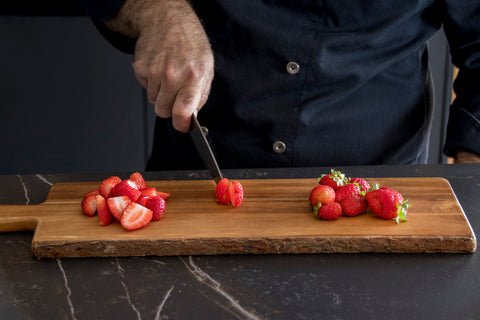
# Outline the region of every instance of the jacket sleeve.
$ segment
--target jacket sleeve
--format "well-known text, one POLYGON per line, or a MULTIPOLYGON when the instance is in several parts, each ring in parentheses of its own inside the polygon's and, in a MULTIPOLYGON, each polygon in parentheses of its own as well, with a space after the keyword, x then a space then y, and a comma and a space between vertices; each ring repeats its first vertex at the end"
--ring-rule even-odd
POLYGON ((450 47, 453 64, 460 70, 454 84, 454 90, 456 94, 456 98, 450 107, 446 141, 444 148, 445 155, 455 156, 457 150, 462 149, 480 155, 480 2, 472 0, 450 0, 445 2, 444 28, 450 47))
POLYGON ((111 19, 117 14, 123 4, 127 0, 81 0, 82 3, 88 15, 92 18, 93 22, 103 37, 111 43, 117 49, 125 53, 132 54, 134 51, 136 40, 132 39, 111 31, 103 23, 103 21, 111 19))

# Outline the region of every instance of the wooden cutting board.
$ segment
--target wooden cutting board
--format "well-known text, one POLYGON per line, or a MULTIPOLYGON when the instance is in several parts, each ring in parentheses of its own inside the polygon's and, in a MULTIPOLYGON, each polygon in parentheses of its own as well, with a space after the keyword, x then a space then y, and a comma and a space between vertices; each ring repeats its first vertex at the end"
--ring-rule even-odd
POLYGON ((408 214, 409 222, 397 224, 393 221, 380 219, 370 212, 357 217, 342 217, 334 221, 321 221, 314 218, 308 199, 311 189, 318 183, 316 179, 241 180, 245 193, 244 203, 238 208, 216 204, 215 199, 215 183, 211 181, 149 181, 148 185, 172 194, 167 201, 166 215, 159 221, 152 222, 143 229, 132 231, 125 231, 118 222, 103 227, 99 225, 97 217, 87 217, 81 212, 80 203, 85 193, 98 187, 98 183, 62 183, 53 185, 45 202, 38 205, 0 205, 0 232, 33 230, 32 252, 38 258, 130 256, 159 255, 273 254, 381 252, 412 253, 442 252, 455 253, 470 253, 476 251, 476 237, 448 181, 442 178, 375 178, 367 181, 396 189, 409 199, 411 207, 408 214))

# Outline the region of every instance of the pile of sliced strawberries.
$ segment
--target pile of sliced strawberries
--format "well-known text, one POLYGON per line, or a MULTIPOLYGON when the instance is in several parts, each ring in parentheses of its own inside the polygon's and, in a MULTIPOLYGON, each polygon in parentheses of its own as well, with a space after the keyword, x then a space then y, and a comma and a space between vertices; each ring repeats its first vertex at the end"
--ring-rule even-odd
POLYGON ((127 230, 134 230, 142 228, 152 221, 157 221, 164 216, 166 205, 165 201, 171 194, 159 191, 152 187, 148 187, 142 175, 138 172, 134 172, 128 179, 122 180, 117 176, 113 176, 106 179, 101 182, 98 189, 88 192, 84 197, 81 203, 81 207, 84 214, 91 217, 97 213, 100 225, 104 226, 109 225, 117 220, 127 230))

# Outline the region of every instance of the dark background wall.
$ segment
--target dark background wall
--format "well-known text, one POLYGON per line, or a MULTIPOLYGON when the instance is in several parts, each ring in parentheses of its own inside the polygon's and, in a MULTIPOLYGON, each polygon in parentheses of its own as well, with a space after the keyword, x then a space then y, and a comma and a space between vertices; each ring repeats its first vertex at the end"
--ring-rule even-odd
MULTIPOLYGON (((104 40, 84 13, 82 7, 75 0, 51 1, 19 1, 15 4, 0 4, 0 119, 0 174, 100 172, 143 170, 151 148, 153 127, 155 117, 152 106, 147 105, 141 88, 136 80, 131 67, 131 56, 119 52, 104 40)), ((448 49, 443 33, 438 33, 430 43, 437 103, 430 147, 429 163, 439 163, 447 161, 441 153, 448 102, 450 98, 451 67, 449 63, 448 49)))

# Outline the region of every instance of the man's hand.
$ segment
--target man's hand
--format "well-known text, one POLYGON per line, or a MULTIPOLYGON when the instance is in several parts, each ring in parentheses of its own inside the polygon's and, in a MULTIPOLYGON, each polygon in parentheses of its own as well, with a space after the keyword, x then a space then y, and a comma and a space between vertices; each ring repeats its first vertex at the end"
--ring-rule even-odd
POLYGON ((458 150, 456 155, 455 158, 455 163, 480 163, 480 156, 474 153, 462 150, 458 150))
POLYGON ((174 128, 182 132, 187 132, 190 127, 191 116, 195 111, 200 110, 207 100, 214 74, 214 58, 208 39, 199 19, 189 4, 186 0, 127 0, 114 18, 105 22, 106 26, 112 30, 129 37, 137 39, 134 57, 133 66, 137 79, 147 91, 149 101, 155 105, 155 111, 158 116, 164 118, 172 117, 174 128))

